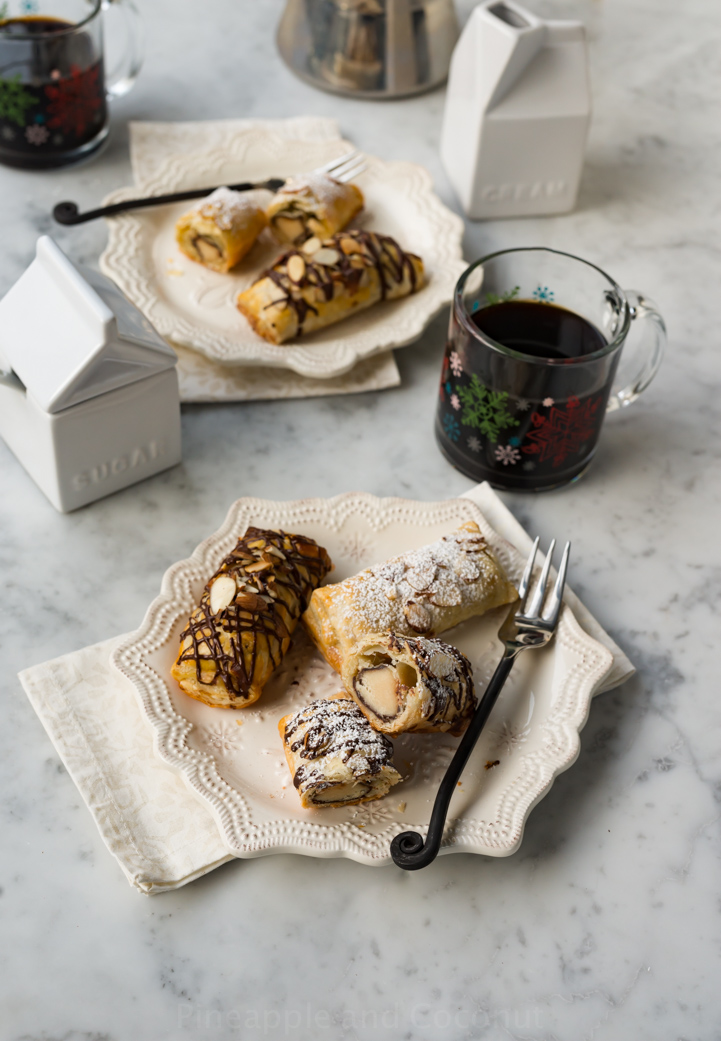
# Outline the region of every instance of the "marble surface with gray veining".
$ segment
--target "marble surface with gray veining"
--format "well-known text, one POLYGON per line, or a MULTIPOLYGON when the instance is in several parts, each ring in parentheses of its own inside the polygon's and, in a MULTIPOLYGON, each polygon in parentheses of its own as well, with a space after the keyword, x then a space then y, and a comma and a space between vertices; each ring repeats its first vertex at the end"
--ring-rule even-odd
MULTIPOLYGON (((531 814, 520 852, 506 860, 450 855, 419 874, 286 855, 232 863, 177 892, 146 899, 127 886, 14 676, 19 669, 135 627, 166 570, 219 525, 231 500, 245 493, 280 499, 352 490, 434 499, 461 493, 469 484, 442 459, 433 442, 432 417, 446 318, 437 319, 417 344, 398 353, 402 387, 357 397, 193 407, 183 411, 184 463, 174 470, 66 517, 57 514, 0 442, 0 556, 3 587, 0 896, 0 1039, 58 1041, 258 1038, 381 1041, 489 1038, 543 1041, 712 1041, 721 1037, 719 854, 721 771, 717 646, 721 600, 718 304, 721 161, 721 25, 715 0, 536 0, 545 13, 580 14, 590 25, 595 112, 578 208, 564 217, 467 225, 466 258, 511 244, 544 244, 578 252, 657 300, 667 319, 671 344, 660 376, 638 404, 608 419, 595 465, 578 486, 539 497, 503 497, 529 531, 574 538, 572 585, 639 667, 633 681, 594 702, 578 760, 531 814)), ((294 80, 279 62, 272 39, 282 0, 207 0, 201 7, 179 0, 142 3, 148 38, 146 66, 134 92, 114 105, 112 138, 106 152, 84 167, 45 174, 0 171, 0 292, 6 291, 31 260, 37 235, 49 231, 77 261, 95 264, 106 238, 102 224, 66 230, 51 226, 50 205, 65 197, 93 206, 107 191, 130 182, 126 121, 310 114, 331 115, 362 149, 427 165, 444 200, 456 206, 436 153, 444 93, 377 105, 322 94, 294 80)))

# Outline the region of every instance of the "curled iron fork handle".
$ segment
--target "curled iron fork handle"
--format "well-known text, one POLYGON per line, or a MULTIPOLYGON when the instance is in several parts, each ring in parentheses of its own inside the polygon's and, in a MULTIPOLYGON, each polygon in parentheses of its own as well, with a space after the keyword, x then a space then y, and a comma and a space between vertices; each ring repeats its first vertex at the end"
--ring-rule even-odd
POLYGON ((511 670, 516 657, 521 651, 544 646, 552 637, 559 619, 570 551, 570 542, 565 546, 554 590, 548 601, 545 615, 541 615, 555 544, 555 538, 551 543, 536 589, 531 596, 529 590, 533 566, 539 543, 538 537, 532 547, 519 587, 519 600, 512 604, 498 634, 504 645, 503 655, 482 697, 441 783, 435 800, 425 842, 418 832, 406 831, 392 839, 390 853, 395 864, 405 870, 417 870, 430 864, 437 855, 441 845, 448 808, 457 783, 511 670))
POLYGON ((405 870, 417 870, 430 864, 437 856, 441 843, 449 804, 463 770, 514 663, 515 655, 505 652, 476 710, 475 714, 458 747, 437 792, 425 841, 420 834, 410 831, 402 832, 391 841, 391 855, 396 865, 405 870))

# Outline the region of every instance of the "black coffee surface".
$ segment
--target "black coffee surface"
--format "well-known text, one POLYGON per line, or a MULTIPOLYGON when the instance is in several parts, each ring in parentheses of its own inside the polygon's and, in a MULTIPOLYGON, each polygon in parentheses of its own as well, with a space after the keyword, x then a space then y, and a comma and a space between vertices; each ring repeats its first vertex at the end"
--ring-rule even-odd
POLYGON ((564 360, 581 358, 602 349, 607 345, 607 341, 596 327, 580 315, 554 304, 520 300, 498 303, 477 311, 472 317, 474 323, 484 333, 498 343, 510 349, 539 359, 564 360))

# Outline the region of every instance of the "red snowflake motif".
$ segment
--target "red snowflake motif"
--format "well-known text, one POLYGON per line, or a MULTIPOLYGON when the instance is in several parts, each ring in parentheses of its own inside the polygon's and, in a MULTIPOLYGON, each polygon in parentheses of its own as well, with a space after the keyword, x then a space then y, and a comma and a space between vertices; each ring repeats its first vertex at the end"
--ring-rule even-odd
POLYGON ((526 454, 538 455, 540 462, 550 461, 553 467, 558 467, 571 455, 578 453, 584 444, 595 437, 598 423, 597 414, 603 395, 598 395, 595 399, 589 397, 582 404, 576 396, 568 398, 566 410, 553 406, 548 417, 535 413, 530 417, 534 428, 527 434, 526 439, 531 444, 523 444, 522 451, 526 454))
POLYGON ((99 65, 96 64, 82 71, 78 66, 72 65, 70 69, 70 76, 56 80, 54 84, 46 86, 44 90, 50 102, 47 108, 48 118, 47 124, 50 128, 62 130, 65 134, 83 135, 101 112, 104 102, 99 82, 99 65))

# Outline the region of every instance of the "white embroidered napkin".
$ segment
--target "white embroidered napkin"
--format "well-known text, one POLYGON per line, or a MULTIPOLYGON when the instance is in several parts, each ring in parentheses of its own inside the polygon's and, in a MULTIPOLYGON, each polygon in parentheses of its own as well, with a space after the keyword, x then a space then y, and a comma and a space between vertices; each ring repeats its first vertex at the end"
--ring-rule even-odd
MULTIPOLYGON (((284 369, 221 365, 188 348, 173 344, 179 359, 177 367, 181 400, 185 402, 219 402, 327 396, 379 390, 400 385, 400 376, 392 351, 364 359, 349 372, 328 380, 312 379, 284 369)), ((135 182, 140 188, 153 176, 159 165, 170 155, 210 150, 225 144, 235 135, 254 127, 271 129, 275 134, 291 140, 333 140, 341 137, 337 120, 318 117, 297 117, 277 120, 232 120, 168 123, 130 122, 130 157, 135 182)))
MULTIPOLYGON (((20 681, 63 762, 89 808, 102 837, 132 885, 148 895, 179 887, 233 858, 226 850, 210 811, 187 789, 181 777, 154 756, 151 728, 143 716, 132 685, 110 666, 109 655, 126 637, 120 636, 20 672, 20 681)), ((489 485, 483 484, 466 493, 481 509, 492 526, 526 555, 532 541, 489 485)), ((598 691, 609 690, 625 681, 635 672, 631 662, 568 588, 565 597, 582 627, 612 652, 615 664, 598 691)))

